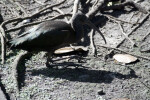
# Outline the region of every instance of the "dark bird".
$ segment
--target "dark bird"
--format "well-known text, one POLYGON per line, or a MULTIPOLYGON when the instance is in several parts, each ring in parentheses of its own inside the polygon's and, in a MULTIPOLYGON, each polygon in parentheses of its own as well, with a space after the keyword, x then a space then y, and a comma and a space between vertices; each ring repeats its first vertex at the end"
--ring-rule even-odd
POLYGON ((86 24, 90 26, 97 31, 98 31, 106 43, 106 41, 103 35, 94 24, 91 23, 86 16, 82 13, 76 13, 74 17, 72 19, 71 24, 69 24, 63 21, 47 21, 40 24, 32 28, 26 32, 20 35, 16 38, 9 41, 8 42, 9 45, 11 49, 21 49, 26 50, 30 52, 35 51, 45 51, 54 53, 53 52, 53 51, 65 45, 69 44, 76 43, 81 40, 81 39, 84 35, 83 30, 83 24, 86 24))

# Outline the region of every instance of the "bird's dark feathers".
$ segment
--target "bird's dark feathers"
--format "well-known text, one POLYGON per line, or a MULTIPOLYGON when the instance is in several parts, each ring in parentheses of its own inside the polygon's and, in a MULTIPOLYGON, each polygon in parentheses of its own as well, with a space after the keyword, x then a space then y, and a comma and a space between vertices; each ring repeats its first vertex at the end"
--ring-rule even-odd
POLYGON ((71 43, 75 41, 74 39, 75 33, 73 29, 72 29, 70 25, 62 21, 49 21, 42 23, 32 28, 28 31, 18 36, 16 39, 10 40, 8 44, 10 44, 11 48, 17 49, 21 49, 29 51, 34 51, 32 50, 41 51, 46 51, 57 48, 58 47, 66 43, 71 43), (70 38, 69 40, 66 38, 70 38))
MULTIPOLYGON (((21 49, 29 51, 47 51, 49 52, 59 48, 67 44, 78 43, 76 42, 80 41, 83 36, 84 36, 83 27, 84 24, 91 25, 94 29, 98 30, 88 19, 83 13, 76 13, 73 17, 71 23, 69 24, 65 22, 61 21, 47 21, 40 24, 32 28, 26 32, 21 35, 20 35, 15 39, 10 40, 7 44, 9 44, 11 49, 21 49)), ((104 36, 98 31, 102 36, 104 39, 105 40, 104 36)))

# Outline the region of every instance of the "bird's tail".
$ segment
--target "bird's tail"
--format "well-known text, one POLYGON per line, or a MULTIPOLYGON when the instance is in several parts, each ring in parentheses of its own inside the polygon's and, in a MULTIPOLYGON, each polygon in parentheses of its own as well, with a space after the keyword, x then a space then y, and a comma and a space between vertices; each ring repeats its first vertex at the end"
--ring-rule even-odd
POLYGON ((11 49, 15 49, 19 48, 22 43, 24 43, 25 39, 26 38, 21 37, 19 38, 13 39, 6 42, 6 45, 9 46, 7 47, 11 49))
POLYGON ((31 36, 27 36, 31 33, 34 32, 38 29, 38 26, 34 26, 36 27, 30 29, 29 31, 25 32, 17 37, 18 38, 12 39, 6 42, 6 45, 11 49, 15 49, 19 48, 23 46, 22 44, 24 44, 26 40, 27 42, 29 38, 27 38, 31 36))
POLYGON ((10 49, 14 49, 16 42, 15 40, 10 40, 6 42, 6 44, 9 50, 10 49))

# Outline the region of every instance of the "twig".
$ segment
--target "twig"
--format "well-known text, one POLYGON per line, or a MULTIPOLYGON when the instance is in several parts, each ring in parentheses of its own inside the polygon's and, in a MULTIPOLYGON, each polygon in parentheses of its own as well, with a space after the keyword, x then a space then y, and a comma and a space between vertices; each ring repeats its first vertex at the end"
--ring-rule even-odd
POLYGON ((7 34, 9 32, 18 30, 25 27, 35 25, 40 23, 43 22, 50 20, 53 20, 61 17, 70 16, 72 14, 60 14, 58 15, 53 17, 46 20, 39 21, 27 24, 25 24, 21 26, 15 28, 11 28, 11 29, 5 31, 7 34))
POLYGON ((1 25, 3 26, 11 22, 18 21, 19 20, 30 19, 36 16, 42 12, 48 9, 52 8, 61 4, 65 2, 67 0, 63 0, 62 2, 56 4, 50 5, 35 13, 29 16, 16 18, 7 20, 2 23, 1 25))
POLYGON ((110 20, 117 22, 118 21, 125 23, 131 24, 135 25, 133 24, 140 24, 138 23, 132 23, 129 21, 130 22, 122 20, 114 17, 110 15, 102 14, 102 15, 106 17, 110 20))
POLYGON ((1 63, 4 64, 5 63, 6 55, 6 47, 5 43, 6 39, 5 36, 6 38, 5 33, 5 32, 1 25, 0 26, 0 31, 1 45, 1 59, 2 59, 1 63))
POLYGON ((144 37, 143 36, 142 41, 143 41, 148 37, 146 36, 150 35, 150 31, 148 31, 144 37))
POLYGON ((75 0, 74 3, 73 10, 72 17, 69 22, 69 24, 72 20, 72 19, 78 11, 79 3, 80 0, 75 0))
POLYGON ((135 45, 134 41, 132 41, 124 31, 122 26, 118 21, 118 24, 120 28, 121 32, 125 37, 127 39, 131 42, 134 47, 135 45))
MULTIPOLYGON (((100 11, 101 8, 102 10, 102 5, 106 4, 105 3, 105 0, 100 0, 97 5, 98 6, 93 7, 93 9, 89 11, 86 15, 87 17, 91 19, 94 15, 95 17, 95 14, 99 11, 100 11)), ((109 0, 107 0, 107 1, 108 1, 109 0)))
POLYGON ((92 7, 93 10, 95 8, 93 7, 97 5, 95 4, 97 4, 99 0, 96 0, 92 7))
POLYGON ((96 31, 92 29, 90 33, 90 41, 91 45, 89 46, 91 46, 93 55, 97 55, 96 49, 93 38, 93 33, 96 31))
MULTIPOLYGON (((130 31, 127 35, 128 36, 132 34, 135 30, 139 28, 144 21, 149 17, 150 13, 149 13, 140 21, 140 25, 139 23, 136 27, 132 28, 134 29, 130 31)), ((117 48, 124 42, 126 38, 122 39, 124 40, 120 40, 122 41, 116 45, 115 48, 117 48)), ((112 50, 108 52, 106 56, 110 55, 113 51, 114 50, 112 50)))
POLYGON ((37 0, 33 0, 39 4, 43 5, 45 4, 37 0))
MULTIPOLYGON (((58 8, 57 9, 56 7, 52 9, 55 10, 59 12, 61 14, 65 15, 63 11, 58 8)), ((69 21, 67 17, 65 17, 66 22, 68 23, 69 21)))
POLYGON ((138 55, 128 52, 125 51, 118 48, 106 46, 107 45, 100 45, 100 47, 108 48, 111 49, 120 51, 124 53, 132 55, 143 59, 150 60, 150 58, 148 57, 146 57, 138 55))
MULTIPOLYGON (((128 22, 131 22, 132 17, 133 19, 134 14, 133 12, 130 17, 128 22)), ((127 29, 130 27, 128 23, 127 29)), ((126 31, 127 33, 127 30, 126 31)))
POLYGON ((52 8, 61 4, 65 2, 67 0, 63 0, 62 2, 52 5, 46 7, 37 12, 30 16, 31 17, 37 16, 38 14, 48 9, 52 8))
POLYGON ((1 44, 1 60, 2 58, 1 64, 4 64, 5 62, 6 54, 5 56, 6 49, 5 44, 5 40, 1 33, 0 32, 1 44))
POLYGON ((91 2, 91 0, 87 0, 86 3, 87 4, 91 2))

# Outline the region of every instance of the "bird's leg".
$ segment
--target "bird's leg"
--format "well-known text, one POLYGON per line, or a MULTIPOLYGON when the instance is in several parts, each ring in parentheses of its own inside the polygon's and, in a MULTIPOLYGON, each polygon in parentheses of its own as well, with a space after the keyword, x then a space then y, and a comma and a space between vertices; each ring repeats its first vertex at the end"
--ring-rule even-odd
POLYGON ((53 63, 52 58, 52 52, 47 52, 46 55, 47 59, 46 63, 46 67, 51 68, 53 67, 51 66, 50 66, 49 62, 53 63))

